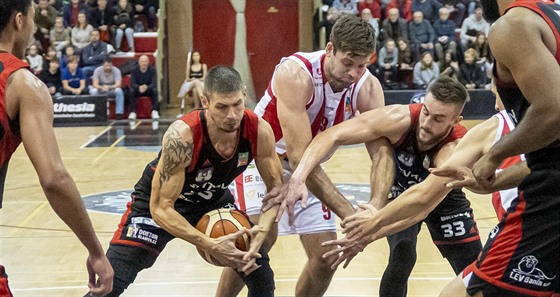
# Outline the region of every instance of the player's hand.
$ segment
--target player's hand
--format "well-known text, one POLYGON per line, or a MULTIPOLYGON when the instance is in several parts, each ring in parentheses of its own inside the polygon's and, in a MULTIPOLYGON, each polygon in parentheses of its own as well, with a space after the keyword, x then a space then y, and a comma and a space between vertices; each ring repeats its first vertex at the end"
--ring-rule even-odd
POLYGON ((281 191, 284 196, 280 204, 275 221, 279 222, 287 207, 288 210, 289 222, 290 227, 292 225, 295 219, 295 206, 297 201, 301 200, 301 205, 303 208, 307 208, 308 191, 304 181, 300 179, 291 178, 286 184, 282 186, 281 191))
POLYGON ((354 257, 360 252, 362 252, 365 247, 368 243, 366 238, 351 238, 345 237, 342 239, 333 240, 322 243, 322 246, 335 246, 336 248, 328 252, 323 255, 323 259, 333 256, 338 257, 331 267, 331 269, 336 270, 339 265, 343 262, 345 262, 342 268, 346 268, 354 257))
POLYGON ((491 185, 495 182, 496 178, 496 170, 501 164, 502 160, 497 161, 492 158, 491 154, 487 153, 480 158, 475 164, 472 170, 474 177, 478 183, 482 186, 486 188, 491 188, 491 185))
POLYGON ((263 204, 261 208, 262 212, 265 212, 269 210, 275 206, 278 205, 282 204, 284 201, 285 195, 283 195, 283 192, 282 187, 275 187, 271 190, 267 192, 262 201, 263 204))
POLYGON ((348 238, 363 237, 368 235, 372 230, 372 219, 377 212, 377 209, 373 205, 366 203, 358 203, 359 208, 357 212, 353 215, 348 217, 342 221, 341 225, 343 228, 343 232, 348 238))
POLYGON ((429 171, 436 176, 445 177, 453 179, 453 181, 448 182, 444 185, 448 188, 466 188, 471 191, 475 193, 482 194, 487 194, 492 192, 492 191, 478 183, 473 174, 471 169, 467 167, 463 166, 446 166, 439 168, 430 168, 429 171))
POLYGON ((104 296, 108 294, 112 291, 113 285, 113 279, 114 273, 112 268, 105 254, 101 254, 98 256, 90 254, 87 259, 86 265, 89 277, 88 284, 89 292, 89 296, 104 296), (97 275, 98 277, 97 282, 96 279, 97 275))
POLYGON ((251 237, 249 249, 243 259, 247 261, 247 264, 240 270, 247 275, 261 266, 256 264, 256 260, 262 258, 262 256, 259 252, 263 242, 266 237, 267 232, 262 232, 260 226, 256 225, 251 228, 252 229, 247 230, 247 234, 251 237))
POLYGON ((248 261, 244 260, 244 256, 248 253, 240 250, 236 248, 235 244, 238 238, 242 236, 247 233, 247 228, 242 228, 234 233, 219 237, 220 238, 213 239, 213 243, 210 247, 206 249, 209 254, 216 260, 216 265, 221 266, 227 266, 231 267, 235 270, 239 271, 244 268, 244 266, 248 264, 248 261))

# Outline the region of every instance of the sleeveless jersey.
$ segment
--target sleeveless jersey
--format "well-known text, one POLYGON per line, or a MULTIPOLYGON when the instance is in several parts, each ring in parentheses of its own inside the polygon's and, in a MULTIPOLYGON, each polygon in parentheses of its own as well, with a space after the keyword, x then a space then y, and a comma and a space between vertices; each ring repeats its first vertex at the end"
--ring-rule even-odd
MULTIPOLYGON (((212 145, 207 129, 205 111, 201 110, 194 111, 183 116, 181 120, 188 124, 192 131, 194 146, 192 156, 192 162, 189 167, 185 169, 185 181, 180 196, 175 205, 177 210, 190 208, 193 204, 203 203, 212 204, 219 202, 230 184, 237 176, 243 172, 256 155, 257 151, 258 127, 258 116, 251 111, 245 108, 243 120, 241 122, 238 144, 235 153, 227 159, 220 155, 212 145)), ((149 199, 151 192, 152 180, 161 154, 161 150, 158 157, 147 165, 141 178, 135 186, 133 209, 140 212, 149 210, 149 199)))
MULTIPOLYGON (((318 133, 351 117, 355 113, 357 106, 357 96, 361 87, 370 74, 367 68, 361 77, 347 88, 335 94, 324 76, 324 66, 325 50, 309 53, 298 52, 288 57, 282 58, 279 65, 288 60, 294 61, 298 64, 309 74, 314 86, 314 91, 306 106, 307 114, 311 124, 312 137, 315 137, 318 133)), ((286 147, 277 113, 277 99, 273 91, 273 77, 269 83, 267 90, 255 108, 255 113, 264 118, 272 127, 277 142, 276 147, 277 153, 282 154, 286 152, 286 147)))
MULTIPOLYGON (((428 151, 423 152, 419 151, 417 143, 417 136, 418 122, 424 104, 409 104, 409 108, 411 120, 410 128, 393 147, 395 152, 394 157, 396 168, 395 180, 390 193, 390 199, 396 198, 410 187, 421 182, 430 174, 428 169, 433 166, 433 158, 438 151, 446 144, 454 141, 463 137, 467 132, 466 128, 459 124, 455 125, 448 136, 428 151)), ((464 198, 464 193, 459 189, 453 189, 445 199, 451 199, 450 197, 454 197, 453 199, 460 199, 464 198)))
POLYGON ((18 118, 12 119, 9 118, 6 111, 6 99, 5 95, 7 82, 11 74, 22 68, 28 68, 28 65, 10 53, 0 51, 0 162, 1 166, 0 171, 0 209, 2 206, 3 194, 5 179, 7 172, 8 163, 10 158, 21 142, 21 137, 19 129, 19 123, 18 118))
MULTIPOLYGON (((516 7, 523 7, 531 10, 539 15, 545 20, 552 30, 556 39, 557 47, 555 55, 557 61, 560 65, 560 6, 549 0, 517 0, 507 7, 505 14, 510 9, 516 7)), ((494 74, 497 90, 510 116, 516 126, 521 121, 526 111, 530 104, 523 95, 516 83, 512 82, 508 83, 500 80, 496 71, 496 65, 500 61, 496 61, 494 68, 494 74)), ((526 154, 527 163, 530 168, 536 163, 545 163, 549 162, 551 156, 557 156, 556 160, 560 159, 560 141, 557 140, 546 147, 530 153, 526 154)))
MULTIPOLYGON (((518 196, 518 190, 516 186, 515 188, 498 191, 492 193, 492 202, 498 218, 500 222, 504 215, 518 196)), ((507 111, 504 110, 494 116, 499 119, 499 126, 496 132, 494 143, 495 143, 505 135, 514 129, 515 126, 512 120, 508 115, 507 111)), ((502 171, 504 169, 525 160, 524 154, 507 158, 506 158, 498 168, 496 172, 502 171)))
POLYGON ((203 74, 203 69, 201 65, 201 69, 198 71, 193 71, 191 66, 191 70, 189 74, 190 78, 202 78, 203 74))

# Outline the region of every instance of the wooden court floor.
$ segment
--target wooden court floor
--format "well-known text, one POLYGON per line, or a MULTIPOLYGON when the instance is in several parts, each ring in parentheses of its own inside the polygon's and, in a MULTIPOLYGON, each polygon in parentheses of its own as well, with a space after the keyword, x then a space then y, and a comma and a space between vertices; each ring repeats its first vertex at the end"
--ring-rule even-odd
MULTIPOLYGON (((85 268, 86 251, 70 231, 53 212, 44 196, 34 170, 21 145, 9 165, 3 208, 0 212, 0 263, 7 267, 11 287, 15 296, 82 296, 87 290, 87 274, 85 268)), ((55 129, 64 162, 74 179, 82 195, 87 195, 115 191, 130 191, 139 178, 146 164, 157 155, 155 151, 133 149, 119 144, 126 140, 126 133, 117 137, 118 143, 102 147, 83 147, 109 128, 105 127, 72 127, 55 129)), ((136 281, 122 296, 213 296, 222 270, 203 261, 191 244, 175 239, 168 246, 151 269, 141 272, 136 281)), ((388 248, 385 240, 380 240, 367 247, 365 251, 356 257, 348 268, 338 270, 325 296, 377 296, 380 280, 388 259, 388 248)), ((426 226, 419 235, 417 262, 409 281, 408 296, 436 296, 454 275, 446 260, 442 258, 431 241, 426 226)), ((296 281, 306 258, 297 236, 285 236, 279 238, 270 255, 276 278, 276 296, 293 296, 296 281)), ((370 165, 365 149, 361 146, 340 149, 324 167, 333 181, 340 184, 367 184, 370 165)), ((489 197, 469 194, 483 240, 496 222, 489 197)), ((119 214, 94 211, 88 211, 105 250, 120 218, 119 214)), ((247 295, 244 290, 239 296, 247 295)))

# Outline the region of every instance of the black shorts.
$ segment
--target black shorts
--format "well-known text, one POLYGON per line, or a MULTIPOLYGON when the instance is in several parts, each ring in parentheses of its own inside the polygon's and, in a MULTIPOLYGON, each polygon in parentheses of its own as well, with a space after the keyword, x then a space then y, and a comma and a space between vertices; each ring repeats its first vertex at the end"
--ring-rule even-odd
MULTIPOLYGON (((143 203, 135 204, 135 196, 133 196, 132 201, 127 204, 127 208, 111 241, 111 245, 126 245, 140 247, 150 251, 157 256, 164 249, 168 242, 175 238, 174 236, 156 224, 151 215, 148 207, 144 207, 143 203)), ((236 209, 233 197, 229 191, 225 191, 224 196, 215 203, 206 204, 189 203, 188 205, 182 204, 176 204, 175 209, 194 227, 204 214, 212 210, 222 208, 227 208, 236 209)))
POLYGON ((473 274, 468 283, 467 292, 471 295, 481 290, 486 297, 491 294, 503 296, 549 296, 560 293, 560 170, 551 165, 549 169, 544 169, 532 172, 519 186, 520 191, 518 203, 512 206, 501 221, 491 232, 488 240, 477 262, 472 266, 473 274))

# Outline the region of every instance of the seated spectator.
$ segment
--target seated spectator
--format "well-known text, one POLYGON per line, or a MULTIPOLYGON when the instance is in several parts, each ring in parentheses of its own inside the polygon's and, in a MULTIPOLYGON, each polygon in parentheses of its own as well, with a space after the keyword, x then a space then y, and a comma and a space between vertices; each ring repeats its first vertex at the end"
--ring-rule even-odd
POLYGON ((389 15, 389 11, 394 8, 398 9, 399 15, 399 17, 407 21, 408 22, 412 20, 412 4, 411 0, 390 0, 390 1, 386 6, 386 15, 389 15))
POLYGON ((90 43, 90 36, 91 32, 94 28, 88 23, 85 11, 83 11, 78 13, 78 20, 76 24, 72 29, 71 33, 71 37, 72 45, 79 51, 90 43))
POLYGON ((460 65, 460 69, 458 77, 460 82, 469 90, 477 89, 481 89, 485 87, 486 83, 486 75, 484 70, 482 66, 477 63, 478 57, 477 53, 474 49, 470 48, 464 53, 465 62, 460 65))
POLYGON ((341 14, 345 14, 358 15, 357 3, 356 0, 334 0, 332 6, 337 8, 341 14))
POLYGON ((382 28, 383 28, 382 32, 383 36, 382 40, 384 41, 389 39, 398 40, 399 38, 403 38, 409 40, 408 31, 408 26, 406 20, 400 17, 399 16, 399 11, 397 8, 393 8, 388 11, 388 16, 382 23, 382 28))
POLYGON ((67 64, 67 69, 62 70, 61 75, 63 90, 63 95, 83 95, 87 94, 86 83, 86 79, 82 71, 78 66, 79 59, 76 55, 68 57, 67 64))
POLYGON ((332 29, 333 26, 340 16, 340 12, 339 14, 337 7, 330 7, 327 12, 327 14, 325 18, 320 22, 318 24, 317 28, 317 32, 319 32, 319 28, 320 29, 324 27, 325 29, 325 34, 326 42, 330 42, 330 36, 332 29))
POLYGON ((113 66, 111 58, 108 57, 103 63, 103 65, 95 69, 92 78, 92 84, 89 88, 90 95, 107 95, 108 97, 115 98, 115 107, 116 119, 118 120, 123 118, 124 108, 124 94, 121 87, 122 77, 121 71, 116 67, 113 66))
POLYGON ((378 64, 382 77, 381 81, 385 87, 393 88, 392 84, 397 82, 398 60, 398 56, 399 52, 397 48, 394 40, 389 39, 385 41, 384 47, 380 49, 378 57, 378 64))
POLYGON ((439 9, 444 5, 437 0, 412 0, 412 11, 414 15, 414 12, 421 11, 423 15, 423 18, 429 22, 431 25, 437 18, 439 9))
POLYGON ((159 4, 159 0, 132 0, 132 5, 134 8, 136 14, 141 14, 147 16, 148 30, 153 31, 156 27, 156 15, 158 10, 159 4))
POLYGON ((404 70, 408 70, 412 69, 412 65, 414 64, 414 61, 411 49, 408 40, 404 38, 400 38, 396 40, 398 45, 399 51, 399 57, 398 59, 399 69, 404 70))
POLYGON ((476 42, 476 36, 478 32, 484 32, 486 36, 488 36, 489 24, 485 19, 484 21, 482 9, 479 4, 475 9, 475 13, 464 20, 461 29, 460 36, 461 50, 464 51, 469 48, 469 44, 476 42))
POLYGON ((56 97, 60 96, 62 92, 62 82, 60 69, 60 64, 58 58, 55 56, 50 60, 48 68, 41 72, 39 78, 47 87, 51 96, 56 97))
POLYGON ((449 10, 445 7, 441 7, 439 13, 439 19, 434 22, 433 27, 436 38, 435 48, 437 60, 441 62, 444 58, 444 52, 450 52, 454 56, 456 55, 457 43, 456 45, 455 25, 454 21, 449 19, 449 10))
POLYGON ((39 0, 37 8, 35 12, 34 20, 38 30, 36 31, 44 38, 49 38, 50 31, 53 27, 55 23, 56 18, 59 12, 53 7, 49 5, 48 0, 39 0))
POLYGON ((374 30, 375 37, 376 41, 379 37, 379 33, 380 33, 378 20, 372 17, 372 14, 369 8, 365 8, 361 13, 361 18, 367 22, 371 24, 374 30))
POLYGON ((46 53, 43 56, 43 60, 42 69, 44 70, 49 68, 49 64, 51 60, 52 61, 53 58, 57 58, 57 52, 55 47, 53 46, 49 46, 46 53))
POLYGON ((66 3, 63 8, 63 13, 64 25, 69 31, 74 27, 75 27, 78 21, 78 15, 80 11, 85 11, 87 8, 86 4, 81 0, 70 0, 72 1, 66 3))
POLYGON ((96 29, 92 29, 90 36, 90 40, 89 44, 82 49, 81 56, 81 61, 83 68, 84 74, 88 80, 96 69, 96 68, 102 65, 109 55, 108 51, 109 51, 107 44, 99 40, 99 31, 96 29))
POLYGON ((62 11, 63 7, 63 1, 65 0, 48 0, 49 5, 53 7, 59 11, 59 12, 62 11))
POLYGON ((381 19, 381 1, 379 0, 358 0, 358 10, 361 17, 363 10, 367 8, 369 9, 371 13, 373 18, 377 20, 379 22, 381 19))
POLYGON ((486 67, 484 68, 490 68, 491 70, 493 63, 493 57, 492 57, 486 35, 484 32, 478 32, 476 37, 476 41, 475 42, 470 44, 470 48, 472 48, 477 52, 479 59, 478 58, 478 63, 482 64, 486 67))
POLYGON ((134 12, 132 6, 128 2, 128 0, 119 0, 118 4, 115 8, 114 21, 115 26, 116 24, 115 33, 115 48, 118 52, 122 52, 121 47, 123 35, 126 35, 127 41, 130 49, 130 53, 134 51, 134 41, 133 37, 134 29, 134 12))
POLYGON ((128 118, 131 119, 136 119, 136 98, 142 96, 147 96, 151 97, 152 103, 151 119, 159 119, 159 106, 157 88, 157 74, 154 68, 150 65, 148 56, 143 55, 138 58, 138 66, 134 68, 131 74, 131 87, 132 91, 131 102, 131 112, 128 118))
POLYGON ((107 0, 97 0, 97 7, 91 9, 90 14, 90 23, 93 27, 99 31, 100 40, 107 43, 111 43, 111 37, 114 33, 114 27, 113 23, 114 19, 114 10, 110 9, 107 5, 107 0))
POLYGON ((445 53, 444 57, 439 63, 440 75, 446 75, 458 81, 459 65, 457 61, 456 60, 455 55, 452 55, 449 51, 445 53))
POLYGON ((75 51, 74 47, 70 46, 68 46, 65 50, 64 54, 61 57, 60 61, 60 65, 61 73, 66 69, 67 69, 67 62, 69 57, 75 56, 75 51))
POLYGON ((207 65, 201 62, 201 57, 200 52, 194 51, 191 56, 191 61, 187 61, 186 74, 185 80, 181 87, 179 92, 178 97, 183 103, 185 97, 189 91, 193 90, 194 104, 196 109, 200 108, 201 104, 200 100, 202 95, 203 87, 203 83, 207 73, 207 65))
POLYGON ((413 21, 409 23, 409 34, 412 48, 415 60, 419 60, 420 55, 424 52, 430 52, 431 56, 434 57, 434 50, 435 34, 433 29, 431 25, 428 21, 424 19, 421 11, 417 11, 413 13, 413 21))
POLYGON ((56 17, 55 23, 53 27, 50 31, 50 41, 52 45, 56 48, 57 52, 62 52, 66 47, 70 45, 70 34, 68 30, 64 26, 62 17, 56 17))
POLYGON ((42 56, 38 54, 38 50, 37 45, 33 44, 29 46, 27 58, 30 67, 34 74, 38 75, 41 71, 43 68, 43 60, 42 56))
POLYGON ((440 0, 445 8, 447 8, 448 12, 450 13, 450 17, 454 22, 456 25, 456 27, 460 27, 462 24, 465 14, 466 10, 466 6, 462 1, 462 0, 440 0))
POLYGON ((424 52, 419 62, 415 64, 413 74, 413 81, 415 89, 421 89, 425 90, 430 83, 436 80, 439 76, 439 68, 438 64, 434 62, 432 54, 429 52, 424 52))

